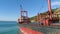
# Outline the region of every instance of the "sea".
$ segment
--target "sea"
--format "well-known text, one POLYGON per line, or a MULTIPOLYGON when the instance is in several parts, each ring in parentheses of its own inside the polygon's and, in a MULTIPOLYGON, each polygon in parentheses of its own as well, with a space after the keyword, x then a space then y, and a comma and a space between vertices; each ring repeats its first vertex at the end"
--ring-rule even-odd
MULTIPOLYGON (((0 34, 21 34, 21 33, 19 29, 19 24, 15 21, 0 21, 0 34)), ((55 34, 59 33, 60 34, 60 26, 52 26, 46 27, 42 26, 44 27, 37 26, 39 27, 34 26, 29 26, 33 28, 31 29, 35 29, 35 30, 43 32, 47 34, 53 34, 51 33, 55 34)), ((23 25, 26 26, 27 28, 27 25, 23 25)), ((33 23, 31 24, 33 25, 33 23)), ((22 26, 21 24, 20 26, 22 26)))
POLYGON ((19 34, 20 33, 18 23, 15 21, 0 21, 0 34, 19 34))

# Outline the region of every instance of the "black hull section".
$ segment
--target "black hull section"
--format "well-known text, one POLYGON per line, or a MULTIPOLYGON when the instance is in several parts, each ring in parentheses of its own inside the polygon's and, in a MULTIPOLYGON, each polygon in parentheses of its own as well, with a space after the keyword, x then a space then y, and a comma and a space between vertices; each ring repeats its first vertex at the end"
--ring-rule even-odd
POLYGON ((17 23, 22 24, 24 22, 19 22, 17 23))

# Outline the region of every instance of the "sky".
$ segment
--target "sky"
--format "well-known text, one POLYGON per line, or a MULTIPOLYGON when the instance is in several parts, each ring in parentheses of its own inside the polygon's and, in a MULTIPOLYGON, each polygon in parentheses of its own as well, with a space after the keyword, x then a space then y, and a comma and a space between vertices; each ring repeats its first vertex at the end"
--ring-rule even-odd
MULTIPOLYGON (((37 15, 37 13, 42 13, 48 10, 48 5, 47 0, 0 0, 0 21, 17 21, 17 20, 20 16, 20 4, 22 4, 23 10, 29 11, 28 12, 28 16, 31 17, 37 15)), ((60 0, 51 0, 51 3, 52 9, 59 8, 60 6, 60 0)))

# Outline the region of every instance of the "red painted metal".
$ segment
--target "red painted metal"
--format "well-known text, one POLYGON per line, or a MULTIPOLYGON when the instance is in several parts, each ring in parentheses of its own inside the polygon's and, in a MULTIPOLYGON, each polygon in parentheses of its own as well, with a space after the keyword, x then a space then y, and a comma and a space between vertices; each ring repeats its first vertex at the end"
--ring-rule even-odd
POLYGON ((20 19, 19 17, 18 21, 20 24, 25 23, 30 23, 30 20, 28 20, 28 12, 24 10, 23 9, 21 4, 20 6, 20 10, 21 8, 20 15, 20 19))
POLYGON ((24 15, 23 16, 24 12, 26 15, 26 19, 28 19, 28 12, 23 10, 22 5, 20 5, 21 12, 20 10, 21 14, 20 12, 21 16, 21 19, 24 15))
POLYGON ((48 0, 48 9, 49 13, 49 17, 52 21, 52 15, 51 4, 51 0, 48 0))
MULTIPOLYGON (((48 26, 48 25, 51 25, 51 26, 60 26, 60 24, 50 24, 51 22, 49 20, 52 20, 51 0, 48 0, 48 11, 49 11, 49 15, 47 15, 49 18, 46 19, 46 18, 44 18, 44 20, 41 15, 39 16, 39 13, 38 13, 38 17, 37 17, 38 18, 37 20, 39 20, 38 22, 43 22, 43 25, 48 26), (41 19, 43 19, 42 21, 41 19), (41 19, 40 18, 41 18, 41 19), (40 20, 39 19, 40 19, 40 20)), ((44 34, 43 32, 39 32, 31 29, 31 28, 26 28, 26 27, 20 26, 20 30, 23 34, 44 34)), ((26 17, 28 19, 28 12, 27 11, 25 11, 26 14, 26 17)), ((23 13, 24 13, 24 11, 22 11, 22 9, 21 9, 21 18, 23 13)), ((35 23, 34 26, 38 26, 35 23)), ((33 26, 33 25, 30 25, 33 26)), ((45 17, 46 17, 46 16, 45 17)))
POLYGON ((24 27, 23 28, 21 25, 20 30, 23 34, 45 34, 41 32, 38 32, 34 30, 24 27))
POLYGON ((48 21, 50 20, 46 19, 45 21, 47 21, 45 23, 47 27, 49 25, 48 21))
MULTIPOLYGON (((20 13, 20 17, 22 18, 22 12, 23 14, 22 10, 23 12, 22 5, 20 5, 20 10, 21 8, 20 13)), ((21 19, 21 20, 22 20, 23 19, 21 19)))
POLYGON ((48 8, 49 18, 46 18, 46 14, 44 20, 43 19, 43 23, 46 27, 47 26, 50 24, 49 20, 52 20, 52 15, 51 4, 51 0, 48 0, 48 8))
POLYGON ((37 22, 40 22, 40 14, 38 12, 37 17, 37 22))
POLYGON ((28 20, 28 12, 26 12, 26 17, 28 20))

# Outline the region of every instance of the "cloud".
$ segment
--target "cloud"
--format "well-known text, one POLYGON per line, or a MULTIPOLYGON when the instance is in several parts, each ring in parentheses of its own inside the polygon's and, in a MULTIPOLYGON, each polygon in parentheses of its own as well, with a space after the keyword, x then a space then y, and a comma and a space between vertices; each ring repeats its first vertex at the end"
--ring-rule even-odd
POLYGON ((56 5, 60 6, 60 2, 57 1, 55 2, 50 3, 53 5, 51 6, 56 6, 56 5))

